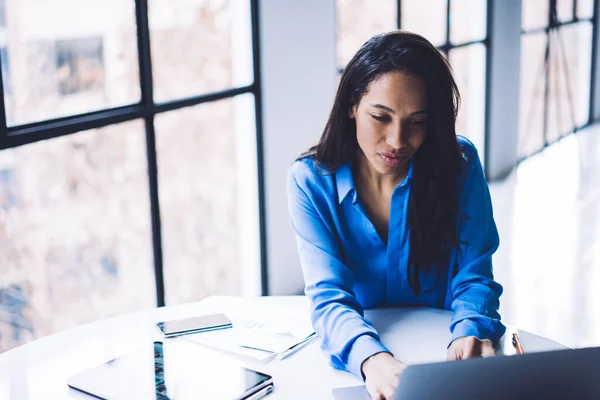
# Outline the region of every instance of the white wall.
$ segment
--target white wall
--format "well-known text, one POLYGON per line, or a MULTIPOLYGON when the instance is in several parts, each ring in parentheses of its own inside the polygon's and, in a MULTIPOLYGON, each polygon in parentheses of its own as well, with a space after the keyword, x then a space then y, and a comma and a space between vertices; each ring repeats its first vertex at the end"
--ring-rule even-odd
POLYGON ((490 40, 490 63, 488 72, 490 76, 488 90, 490 94, 489 99, 488 127, 489 131, 486 146, 486 174, 490 180, 501 179, 508 175, 516 165, 518 157, 519 87, 520 69, 521 0, 490 1, 491 9, 488 31, 490 40))
POLYGON ((260 45, 263 110, 263 129, 265 185, 266 233, 268 284, 269 295, 277 295, 299 293, 303 291, 303 280, 299 264, 295 239, 290 223, 287 205, 286 182, 287 171, 297 156, 317 141, 322 131, 332 104, 336 82, 335 37, 335 0, 260 0, 259 5, 260 45))

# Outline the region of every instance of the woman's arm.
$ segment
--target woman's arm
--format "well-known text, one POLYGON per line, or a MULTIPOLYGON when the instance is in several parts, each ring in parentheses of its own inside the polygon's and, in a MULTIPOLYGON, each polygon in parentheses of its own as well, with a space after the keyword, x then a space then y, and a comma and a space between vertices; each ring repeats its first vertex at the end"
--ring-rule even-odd
POLYGON ((459 238, 462 244, 456 273, 451 282, 452 301, 451 308, 455 312, 449 328, 452 334, 451 341, 463 336, 474 336, 480 339, 488 339, 495 344, 505 332, 505 326, 500 322, 499 307, 499 298, 503 290, 501 285, 494 281, 492 269, 492 256, 499 246, 499 237, 493 217, 492 205, 489 190, 477 152, 470 143, 462 148, 467 158, 467 174, 460 203, 459 216, 459 238))
POLYGON ((322 349, 329 357, 331 365, 339 369, 346 369, 360 379, 364 379, 361 370, 362 362, 374 354, 390 351, 381 344, 376 330, 363 317, 363 310, 353 292, 354 274, 341 260, 340 249, 331 226, 327 225, 314 203, 314 196, 306 185, 306 179, 301 179, 308 167, 301 162, 297 162, 288 175, 288 199, 292 225, 297 237, 298 250, 306 287, 305 292, 312 302, 311 314, 313 326, 322 341, 322 349))

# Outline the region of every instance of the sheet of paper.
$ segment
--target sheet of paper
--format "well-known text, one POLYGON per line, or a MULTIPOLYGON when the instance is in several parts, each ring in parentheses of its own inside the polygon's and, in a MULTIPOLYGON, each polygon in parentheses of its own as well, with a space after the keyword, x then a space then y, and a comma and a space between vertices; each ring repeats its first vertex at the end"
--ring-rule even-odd
POLYGON ((274 358, 276 354, 271 352, 252 349, 228 344, 221 341, 212 341, 208 339, 195 337, 195 335, 187 335, 181 337, 181 338, 192 342, 199 345, 206 346, 222 351, 233 354, 238 356, 247 357, 260 362, 267 362, 274 358))
POLYGON ((312 328, 308 310, 260 304, 260 301, 249 301, 245 299, 224 297, 220 299, 220 311, 226 314, 233 322, 233 328, 199 333, 186 336, 191 340, 195 342, 237 353, 245 353, 244 355, 257 359, 267 359, 276 354, 282 353, 303 342, 315 332, 312 328), (238 351, 236 347, 244 349, 238 351))
POLYGON ((244 304, 241 308, 235 310, 231 310, 228 316, 238 325, 247 329, 256 330, 266 334, 270 334, 280 336, 290 336, 300 340, 305 338, 314 332, 311 322, 308 310, 302 310, 291 308, 276 306, 256 306, 256 304, 248 306, 244 304))
POLYGON ((232 328, 195 334, 198 340, 209 340, 212 342, 220 342, 225 344, 241 346, 250 348, 263 350, 275 353, 283 352, 296 344, 298 340, 292 336, 283 336, 262 332, 259 327, 250 329, 237 325, 234 319, 232 328))

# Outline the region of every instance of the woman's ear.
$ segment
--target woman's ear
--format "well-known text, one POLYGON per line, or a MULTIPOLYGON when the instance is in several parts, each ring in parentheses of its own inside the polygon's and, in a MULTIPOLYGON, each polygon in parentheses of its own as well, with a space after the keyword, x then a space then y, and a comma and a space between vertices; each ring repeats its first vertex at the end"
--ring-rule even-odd
POLYGON ((348 114, 349 118, 354 119, 356 114, 357 105, 354 105, 350 107, 348 114))

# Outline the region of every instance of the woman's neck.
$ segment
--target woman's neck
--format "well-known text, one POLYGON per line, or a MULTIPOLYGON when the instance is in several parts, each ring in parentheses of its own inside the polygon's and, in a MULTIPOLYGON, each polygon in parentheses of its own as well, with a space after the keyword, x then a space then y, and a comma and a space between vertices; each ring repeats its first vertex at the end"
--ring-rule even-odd
POLYGON ((405 165, 398 174, 390 175, 382 174, 376 170, 361 150, 355 159, 355 168, 354 175, 359 181, 359 186, 375 192, 382 195, 386 194, 390 195, 398 184, 405 178, 408 172, 408 165, 405 165))

